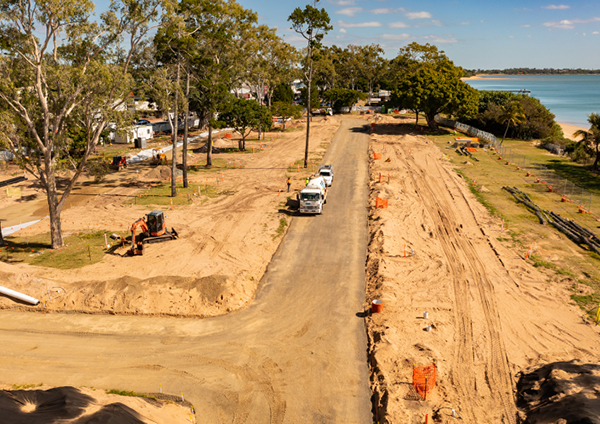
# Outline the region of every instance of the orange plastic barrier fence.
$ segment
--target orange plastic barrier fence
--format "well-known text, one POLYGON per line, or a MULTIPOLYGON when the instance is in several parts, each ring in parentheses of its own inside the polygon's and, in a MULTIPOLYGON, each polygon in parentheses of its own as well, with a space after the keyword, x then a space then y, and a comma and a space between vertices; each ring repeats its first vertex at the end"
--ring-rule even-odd
POLYGON ((417 366, 413 367, 413 385, 418 395, 424 400, 426 400, 428 395, 433 389, 435 387, 437 374, 437 368, 435 364, 423 366, 417 366))
POLYGON ((382 154, 380 153, 374 153, 373 155, 373 159, 376 160, 380 159, 382 158, 382 154))
POLYGON ((388 206, 388 199, 384 199, 377 197, 376 200, 376 208, 387 208, 388 206))
POLYGON ((476 148, 468 147, 467 146, 466 150, 472 153, 478 152, 477 151, 477 149, 476 148))
POLYGON ((230 139, 231 139, 231 134, 230 133, 226 133, 225 136, 225 138, 230 139))

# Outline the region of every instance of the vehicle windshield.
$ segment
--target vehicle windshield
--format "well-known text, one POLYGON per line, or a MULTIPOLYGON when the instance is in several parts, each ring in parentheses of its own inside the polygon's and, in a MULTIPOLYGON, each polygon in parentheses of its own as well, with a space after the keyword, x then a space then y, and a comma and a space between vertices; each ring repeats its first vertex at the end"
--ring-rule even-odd
POLYGON ((300 196, 301 200, 306 201, 317 201, 321 198, 320 197, 319 193, 300 193, 300 196))
POLYGON ((329 171, 322 171, 321 170, 320 175, 325 176, 329 176, 331 175, 329 171))

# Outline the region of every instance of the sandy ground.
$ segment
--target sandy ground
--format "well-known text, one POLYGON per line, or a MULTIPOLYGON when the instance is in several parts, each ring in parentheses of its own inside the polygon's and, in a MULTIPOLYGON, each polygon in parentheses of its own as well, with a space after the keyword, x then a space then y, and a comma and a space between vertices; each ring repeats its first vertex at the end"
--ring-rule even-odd
MULTIPOLYGON (((154 184, 166 180, 170 170, 157 168, 145 163, 137 164, 110 175, 104 183, 97 186, 84 177, 62 214, 63 230, 66 234, 102 229, 109 235, 114 232, 125 235, 132 223, 154 209, 164 209, 167 215, 167 226, 175 228, 181 236, 178 240, 147 246, 143 256, 130 257, 122 256, 126 249, 121 247, 115 254, 107 254, 101 262, 78 269, 61 270, 0 262, 0 272, 5 286, 37 298, 42 302, 36 308, 20 304, 0 296, 0 307, 45 311, 78 311, 82 312, 185 316, 213 316, 244 307, 254 296, 257 285, 281 239, 276 232, 282 218, 289 220, 285 213, 287 196, 291 196, 303 186, 303 180, 310 172, 291 166, 304 155, 305 131, 267 134, 261 151, 258 143, 250 144, 246 154, 217 154, 213 156, 236 164, 237 168, 201 172, 189 178, 196 183, 215 186, 219 196, 212 198, 203 195, 193 198, 190 206, 161 207, 125 205, 124 201, 154 184), (279 189, 285 190, 286 174, 292 177, 292 192, 279 194, 279 189)), ((34 192, 38 198, 4 199, 1 204, 5 216, 14 209, 20 210, 17 220, 30 221, 43 207, 45 201, 30 180, 22 185, 23 196, 34 192)), ((322 157, 339 123, 335 118, 316 118, 312 129, 310 157, 322 157)), ((48 230, 48 218, 17 234, 24 237, 48 230)), ((203 159, 204 154, 189 154, 188 163, 203 159)), ((237 143, 236 140, 217 140, 216 145, 237 143)), ((19 223, 12 216, 4 225, 19 223)), ((197 143, 190 148, 199 147, 202 143, 197 143)))
POLYGON ((589 129, 590 128, 586 128, 567 124, 559 123, 559 124, 563 131, 564 136, 572 140, 577 141, 581 139, 581 137, 576 137, 575 138, 574 133, 579 130, 588 131, 589 129))
MULTIPOLYGON (((563 380, 563 387, 550 402, 540 387, 547 375, 534 387, 540 393, 531 405, 522 404, 521 415, 538 404, 551 403, 567 395, 578 394, 594 406, 592 412, 599 415, 597 383, 578 376, 581 371, 569 373, 555 364, 567 361, 577 364, 597 363, 600 346, 599 329, 583 322, 581 310, 570 304, 566 288, 549 283, 545 277, 515 252, 507 250, 496 238, 501 237, 500 224, 478 203, 442 152, 425 137, 407 133, 401 127, 384 124, 400 122, 392 117, 374 117, 378 129, 371 137, 371 153, 381 153, 382 158, 371 162, 371 183, 370 242, 367 265, 367 302, 377 299, 383 300, 383 312, 367 317, 372 386, 378 406, 375 419, 382 423, 423 423, 427 413, 436 422, 453 423, 452 410, 467 423, 515 423, 517 415, 516 400, 517 382, 522 372, 535 373, 535 369, 546 366, 563 380), (411 383, 413 367, 437 363, 437 384, 426 401, 421 401, 411 383), (388 200, 388 209, 375 209, 376 196, 388 200)), ((571 423, 568 408, 554 413, 554 421, 529 421, 554 423, 561 416, 571 423)), ((597 370, 587 371, 588 375, 597 376, 597 370)))
POLYGON ((108 394, 103 390, 96 390, 92 388, 79 388, 65 387, 53 388, 42 385, 33 388, 21 389, 8 386, 0 387, 0 404, 5 422, 26 422, 30 424, 40 424, 52 422, 59 416, 61 423, 128 423, 132 424, 143 423, 195 423, 196 419, 190 404, 179 398, 163 400, 156 397, 168 398, 157 393, 153 398, 133 396, 122 396, 114 394, 108 394))

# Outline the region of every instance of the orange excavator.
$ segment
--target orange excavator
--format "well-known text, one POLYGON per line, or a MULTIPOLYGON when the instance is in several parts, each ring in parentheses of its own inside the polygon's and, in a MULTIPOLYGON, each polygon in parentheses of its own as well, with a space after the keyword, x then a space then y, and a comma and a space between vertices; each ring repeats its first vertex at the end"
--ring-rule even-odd
POLYGON ((155 210, 147 214, 145 218, 141 218, 134 222, 131 227, 131 248, 125 253, 130 256, 139 255, 143 255, 144 245, 177 239, 178 235, 177 231, 173 228, 168 232, 165 222, 165 216, 163 211, 155 210))

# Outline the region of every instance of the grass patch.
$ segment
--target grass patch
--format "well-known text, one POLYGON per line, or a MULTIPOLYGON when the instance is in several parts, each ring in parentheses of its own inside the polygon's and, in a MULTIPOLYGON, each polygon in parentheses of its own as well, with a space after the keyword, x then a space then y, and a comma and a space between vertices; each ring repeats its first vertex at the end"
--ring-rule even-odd
MULTIPOLYGON (((584 249, 579 247, 550 225, 541 225, 536 216, 523 205, 516 202, 510 193, 502 189, 503 186, 516 187, 529 195, 533 202, 543 209, 555 212, 597 233, 599 228, 594 215, 578 213, 577 203, 582 196, 573 196, 574 203, 561 202, 561 195, 549 191, 545 184, 536 183, 536 177, 526 175, 528 170, 535 175, 543 167, 553 170, 560 176, 591 192, 593 196, 591 210, 597 214, 600 209, 600 177, 590 172, 588 167, 573 163, 567 158, 557 156, 535 146, 532 142, 508 139, 504 140, 504 147, 512 151, 500 160, 500 156, 492 150, 479 148, 473 154, 479 161, 474 161, 456 153, 454 148, 449 147, 455 142, 454 138, 462 134, 434 135, 429 137, 448 158, 457 173, 463 177, 466 184, 475 197, 491 214, 504 219, 510 230, 499 235, 499 222, 494 237, 518 254, 524 256, 526 249, 534 242, 541 248, 530 258, 534 265, 548 275, 550 281, 560 284, 567 278, 573 280, 584 277, 591 281, 600 281, 600 258, 584 249), (517 169, 517 164, 522 167, 524 163, 528 169, 517 169), (482 185, 486 190, 478 191, 482 185)), ((594 301, 600 297, 600 284, 594 284, 585 292, 574 293, 574 301, 590 309, 594 305, 588 302, 594 301)), ((589 203, 589 193, 585 199, 589 203)))
POLYGON ((316 172, 321 161, 322 157, 308 157, 307 168, 304 168, 304 158, 295 161, 292 166, 288 166, 287 171, 288 173, 301 172, 308 172, 312 173, 316 172))
POLYGON ((272 237, 275 238, 281 236, 285 233, 286 228, 288 225, 288 223, 286 219, 285 218, 281 218, 279 222, 279 226, 276 230, 276 234, 272 237))
POLYGON ((533 262, 533 266, 539 268, 543 268, 556 271, 558 269, 556 265, 553 263, 546 261, 542 260, 542 259, 535 255, 531 255, 530 258, 533 262))
POLYGON ((121 396, 134 397, 139 397, 157 400, 159 400, 155 397, 150 395, 137 393, 133 391, 125 391, 113 389, 110 390, 106 390, 107 395, 108 394, 112 394, 121 396))
POLYGON ((17 237, 9 236, 5 238, 7 245, 0 250, 0 261, 8 263, 27 263, 33 265, 61 269, 68 269, 79 268, 96 263, 101 261, 105 254, 104 235, 108 231, 98 231, 94 232, 74 234, 63 233, 65 247, 55 250, 51 249, 50 233, 41 234, 29 237, 17 237))
POLYGON ((23 385, 13 384, 12 387, 13 390, 25 390, 33 388, 42 386, 44 384, 42 383, 33 383, 31 384, 25 384, 23 385))

